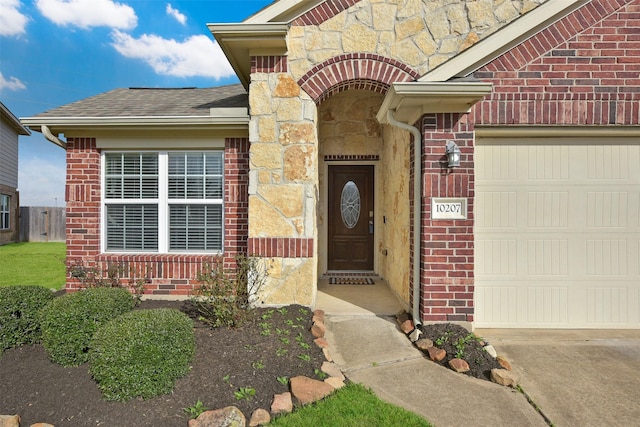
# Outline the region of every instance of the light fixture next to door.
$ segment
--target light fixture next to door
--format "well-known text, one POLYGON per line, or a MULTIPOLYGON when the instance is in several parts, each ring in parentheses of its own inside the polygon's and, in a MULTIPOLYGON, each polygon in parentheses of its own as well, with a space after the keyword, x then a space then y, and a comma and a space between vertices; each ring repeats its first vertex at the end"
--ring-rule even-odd
POLYGON ((448 160, 448 167, 451 168, 460 166, 461 151, 457 145, 454 141, 449 140, 446 145, 446 153, 448 160))

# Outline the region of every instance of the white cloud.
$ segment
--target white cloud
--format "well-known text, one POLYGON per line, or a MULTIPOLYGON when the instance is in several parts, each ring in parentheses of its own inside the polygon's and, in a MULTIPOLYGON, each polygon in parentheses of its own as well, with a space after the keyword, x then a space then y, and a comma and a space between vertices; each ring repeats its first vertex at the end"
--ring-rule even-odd
POLYGON ((180 10, 174 9, 169 2, 166 6, 166 13, 171 16, 175 18, 180 24, 184 25, 186 22, 186 16, 179 11, 180 10))
POLYGON ((27 16, 20 13, 19 9, 21 5, 20 0, 0 0, 0 35, 5 36, 10 36, 24 34, 28 18, 27 16))
POLYGON ((143 35, 139 38, 135 38, 125 33, 116 30, 112 34, 114 48, 122 55, 129 58, 140 59, 148 63, 157 74, 181 77, 192 77, 196 76, 211 77, 218 79, 234 75, 234 72, 218 44, 205 35, 192 36, 181 42, 171 39, 167 39, 154 35, 143 35))
POLYGON ((23 90, 26 89, 26 85, 21 81, 15 77, 11 77, 7 80, 0 71, 0 91, 5 89, 13 91, 23 90))
POLYGON ((64 206, 65 202, 64 195, 66 171, 66 167, 64 163, 58 164, 40 158, 34 157, 25 161, 21 160, 19 166, 19 181, 20 203, 23 206, 58 206, 64 206))
POLYGON ((134 10, 130 6, 110 0, 36 0, 36 6, 44 16, 56 24, 62 26, 76 26, 85 29, 92 27, 103 26, 121 29, 132 29, 136 27, 137 23, 137 17, 134 10))

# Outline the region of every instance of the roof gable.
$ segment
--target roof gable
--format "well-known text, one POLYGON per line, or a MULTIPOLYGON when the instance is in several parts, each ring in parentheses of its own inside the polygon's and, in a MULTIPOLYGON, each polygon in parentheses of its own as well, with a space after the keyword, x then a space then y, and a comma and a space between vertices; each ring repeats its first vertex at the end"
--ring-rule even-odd
MULTIPOLYGON (((597 26, 602 27, 605 20, 618 18, 614 14, 633 4, 640 5, 640 0, 590 0, 587 4, 567 15, 528 39, 513 49, 496 58, 480 69, 495 71, 505 70, 514 71, 520 70, 528 65, 542 63, 544 57, 560 57, 575 56, 577 48, 584 48, 584 45, 575 44, 584 33, 594 34, 593 28, 597 26)), ((607 54, 591 49, 588 57, 584 57, 582 62, 590 63, 593 56, 604 56, 612 58, 619 55, 625 56, 624 52, 613 50, 607 54)), ((598 32, 604 37, 606 32, 612 30, 618 34, 617 28, 625 25, 626 21, 622 21, 618 24, 606 25, 611 29, 598 32)), ((613 40, 616 44, 625 42, 624 33, 621 39, 616 33, 613 40)), ((637 27, 628 29, 630 33, 638 34, 637 27)), ((575 63, 580 62, 580 58, 576 58, 575 63)), ((595 36, 599 40, 603 37, 595 36)), ((636 62, 640 62, 636 57, 636 62)))
POLYGON ((418 80, 426 82, 442 82, 455 78, 466 77, 476 70, 493 61, 503 55, 509 55, 516 51, 521 43, 542 31, 547 29, 556 22, 565 18, 572 13, 591 2, 591 0, 565 0, 561 1, 548 1, 484 39, 432 70, 418 80))
POLYGON ((18 118, 0 101, 0 113, 3 122, 5 122, 14 129, 17 134, 27 136, 32 133, 25 127, 22 124, 18 118))
POLYGON ((308 14, 312 17, 306 19, 317 19, 323 16, 326 19, 338 13, 361 0, 276 0, 275 2, 248 18, 243 22, 247 24, 262 24, 272 22, 291 22, 308 14))

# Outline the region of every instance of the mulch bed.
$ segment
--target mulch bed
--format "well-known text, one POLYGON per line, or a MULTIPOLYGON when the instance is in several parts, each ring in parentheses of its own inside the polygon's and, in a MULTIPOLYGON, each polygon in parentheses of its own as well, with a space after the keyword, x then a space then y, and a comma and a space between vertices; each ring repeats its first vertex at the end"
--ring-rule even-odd
MULTIPOLYGON (((194 318, 196 351, 189 374, 178 380, 172 393, 147 400, 133 399, 127 402, 108 402, 103 399, 97 385, 88 372, 88 365, 66 368, 51 362, 41 344, 6 350, 0 358, 0 414, 7 415, 20 414, 23 427, 38 422, 46 422, 57 426, 186 426, 189 418, 184 409, 192 406, 200 399, 208 409, 216 409, 231 405, 238 407, 248 419, 256 408, 269 409, 274 394, 288 392, 289 387, 280 383, 278 377, 294 377, 300 375, 315 378, 324 358, 322 351, 313 342, 314 338, 310 333, 312 313, 302 306, 289 306, 284 310, 261 308, 252 310, 249 323, 236 329, 224 328, 213 329, 194 318), (250 399, 237 399, 234 393, 241 388, 254 388, 256 394, 250 399)), ((143 301, 138 309, 173 307, 179 309, 195 317, 190 303, 178 301, 143 301)))
MULTIPOLYGON (((449 361, 455 357, 461 346, 460 344, 456 348, 457 343, 469 336, 469 331, 459 325, 448 323, 439 323, 441 324, 423 325, 423 334, 420 338, 427 338, 433 341, 435 346, 446 351, 447 355, 441 362, 436 362, 449 369, 449 361)), ((471 339, 466 342, 463 348, 463 355, 461 358, 468 363, 470 370, 464 373, 469 376, 491 381, 490 375, 493 368, 501 368, 500 364, 490 355, 483 348, 484 341, 481 342, 475 339, 471 339)))

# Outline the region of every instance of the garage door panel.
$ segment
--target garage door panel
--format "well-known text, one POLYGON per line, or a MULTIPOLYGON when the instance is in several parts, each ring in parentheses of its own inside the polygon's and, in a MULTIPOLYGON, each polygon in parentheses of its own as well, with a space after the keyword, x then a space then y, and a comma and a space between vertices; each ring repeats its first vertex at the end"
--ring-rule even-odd
POLYGON ((475 211, 476 265, 476 327, 640 328, 640 167, 640 141, 629 138, 605 141, 594 139, 480 140, 476 143, 477 171, 475 211), (500 172, 482 171, 479 168, 500 163, 500 172))

